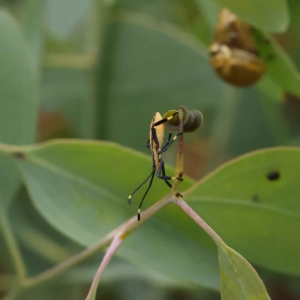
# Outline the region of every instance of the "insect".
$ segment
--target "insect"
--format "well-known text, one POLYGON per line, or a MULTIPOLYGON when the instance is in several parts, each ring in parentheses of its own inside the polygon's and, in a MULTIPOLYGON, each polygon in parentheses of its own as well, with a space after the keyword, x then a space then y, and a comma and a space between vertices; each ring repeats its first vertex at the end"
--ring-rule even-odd
POLYGON ((209 50, 211 64, 218 76, 224 80, 236 86, 247 86, 256 82, 264 73, 266 68, 265 63, 259 56, 252 34, 251 26, 239 19, 227 9, 223 9, 220 13, 218 22, 216 27, 215 40, 209 50))
POLYGON ((140 214, 143 202, 152 184, 155 174, 160 179, 161 179, 171 188, 172 186, 169 180, 174 180, 176 179, 182 181, 182 172, 176 176, 166 176, 165 167, 162 155, 173 143, 180 134, 194 131, 201 126, 203 119, 202 114, 198 111, 189 111, 183 106, 179 106, 174 110, 169 110, 163 116, 158 112, 155 113, 150 124, 149 139, 146 145, 151 151, 152 155, 152 169, 150 174, 146 178, 128 197, 128 203, 130 206, 132 196, 150 179, 149 184, 145 192, 139 205, 137 217, 140 222, 140 214), (183 115, 183 132, 179 131, 180 119, 178 110, 181 110, 183 115), (162 146, 164 138, 164 132, 166 126, 170 130, 167 142, 162 146), (179 132, 172 137, 172 132, 176 130, 179 132))

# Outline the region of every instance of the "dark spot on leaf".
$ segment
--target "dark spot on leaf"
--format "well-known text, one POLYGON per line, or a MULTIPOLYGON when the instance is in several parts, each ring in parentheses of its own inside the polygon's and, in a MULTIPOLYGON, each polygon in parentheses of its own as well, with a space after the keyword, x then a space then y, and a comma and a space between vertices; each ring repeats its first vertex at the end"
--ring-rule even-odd
POLYGON ((252 198, 252 201, 255 202, 259 202, 259 197, 256 193, 252 198))
POLYGON ((271 181, 278 180, 280 177, 280 173, 277 171, 271 171, 273 172, 269 172, 267 175, 267 179, 269 179, 271 181))
POLYGON ((25 153, 21 152, 13 152, 13 156, 19 159, 25 159, 25 153))

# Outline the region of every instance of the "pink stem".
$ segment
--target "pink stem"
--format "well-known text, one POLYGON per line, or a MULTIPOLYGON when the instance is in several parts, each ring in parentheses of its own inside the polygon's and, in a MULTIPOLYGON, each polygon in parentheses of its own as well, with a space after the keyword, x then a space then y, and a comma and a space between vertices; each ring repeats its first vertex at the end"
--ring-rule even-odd
POLYGON ((182 198, 178 197, 175 202, 175 203, 185 211, 201 228, 214 240, 217 245, 224 244, 223 240, 222 240, 214 230, 197 214, 182 198))
POLYGON ((92 297, 96 295, 97 288, 104 270, 122 243, 126 236, 127 235, 123 233, 125 232, 121 232, 114 237, 99 267, 93 280, 91 287, 87 296, 86 299, 87 300, 95 299, 95 296, 94 298, 92 297))

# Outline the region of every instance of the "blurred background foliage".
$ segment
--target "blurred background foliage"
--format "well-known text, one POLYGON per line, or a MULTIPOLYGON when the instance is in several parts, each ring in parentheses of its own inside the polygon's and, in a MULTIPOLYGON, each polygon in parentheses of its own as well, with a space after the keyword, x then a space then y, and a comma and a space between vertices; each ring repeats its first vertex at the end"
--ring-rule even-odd
MULTIPOLYGON (((247 88, 236 88, 220 81, 209 66, 207 49, 213 40, 214 28, 219 8, 214 3, 207 0, 109 0, 105 1, 81 0, 1 0, 1 7, 11 12, 20 25, 30 50, 30 61, 39 85, 39 97, 40 103, 37 142, 57 138, 99 139, 112 141, 146 153, 150 151, 144 146, 147 140, 149 123, 155 111, 162 113, 181 104, 201 111, 204 116, 204 126, 197 132, 185 136, 185 173, 196 180, 226 161, 252 150, 281 145, 300 145, 300 101, 296 96, 269 85, 270 93, 265 91, 268 82, 247 88)), ((35 274, 79 251, 81 247, 56 231, 41 218, 29 200, 23 189, 18 195, 11 218, 30 273, 35 274)), ((115 258, 105 273, 98 297, 104 299, 220 299, 217 292, 196 288, 190 289, 168 280, 155 273, 134 267, 120 258, 115 258)), ((84 299, 102 255, 99 254, 58 280, 29 291, 21 299, 84 299)), ((298 0, 289 0, 290 25, 287 31, 274 37, 300 69, 300 4, 298 0)), ((300 299, 300 291, 297 278, 258 268, 272 299, 300 299)), ((6 247, 0 246, 0 271, 11 270, 6 247)), ((171 165, 175 156, 175 148, 169 151, 165 158, 171 165)))

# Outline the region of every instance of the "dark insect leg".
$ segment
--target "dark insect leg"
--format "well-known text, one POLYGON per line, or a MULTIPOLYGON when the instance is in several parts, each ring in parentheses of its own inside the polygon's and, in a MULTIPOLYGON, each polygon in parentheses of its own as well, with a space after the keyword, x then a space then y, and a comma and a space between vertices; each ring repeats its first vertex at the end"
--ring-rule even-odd
POLYGON ((151 176, 153 176, 154 173, 155 175, 155 164, 153 156, 152 158, 152 171, 142 183, 128 196, 128 202, 129 206, 131 203, 131 199, 134 194, 146 183, 151 176))
POLYGON ((158 126, 170 120, 176 115, 179 113, 177 112, 175 112, 172 116, 165 118, 164 118, 159 121, 158 121, 151 126, 153 127, 158 126))
POLYGON ((131 203, 131 199, 134 194, 149 180, 149 178, 155 174, 155 169, 153 169, 153 170, 141 184, 128 196, 128 204, 130 205, 131 203))
POLYGON ((162 170, 164 167, 164 162, 161 160, 158 168, 156 173, 157 177, 161 179, 166 181, 167 180, 173 180, 177 179, 178 180, 183 181, 183 179, 179 177, 174 177, 163 175, 161 175, 162 170))
POLYGON ((168 150, 168 149, 173 143, 180 134, 184 134, 181 132, 180 132, 176 134, 171 141, 168 141, 158 153, 158 154, 162 154, 164 152, 168 150))
MULTIPOLYGON (((163 162, 162 171, 162 175, 166 176, 164 175, 166 175, 165 170, 164 164, 163 162)), ((164 180, 169 187, 172 188, 172 185, 166 180, 164 180)), ((178 196, 183 197, 180 193, 177 193, 178 196)), ((179 180, 183 180, 181 179, 179 178, 179 180)))
MULTIPOLYGON (((162 171, 162 175, 165 176, 166 176, 165 168, 163 164, 162 171)), ((172 188, 172 185, 166 180, 164 180, 167 185, 171 188, 172 188)))
MULTIPOLYGON (((156 144, 157 142, 158 144, 157 138, 156 131, 154 127, 152 132, 152 136, 156 144)), ((163 165, 159 173, 161 176, 161 173, 164 177, 166 175, 165 173, 165 169, 163 165)), ((170 132, 169 131, 168 140, 165 146, 163 147, 166 147, 168 143, 170 143, 171 138, 172 136, 172 132, 170 132)), ((173 186, 166 180, 164 180, 169 187, 171 188, 173 186)), ((160 152, 161 151, 157 152, 160 153, 160 152)))
POLYGON ((155 170, 153 170, 151 179, 148 187, 140 203, 138 210, 138 221, 140 221, 140 213, 143 202, 149 190, 152 185, 153 180, 155 172, 155 170))
POLYGON ((166 143, 161 149, 159 152, 160 154, 162 150, 167 147, 168 149, 168 146, 171 140, 172 136, 172 131, 170 131, 168 137, 168 139, 166 143))
POLYGON ((149 148, 150 148, 150 140, 149 138, 146 144, 146 147, 149 148))

